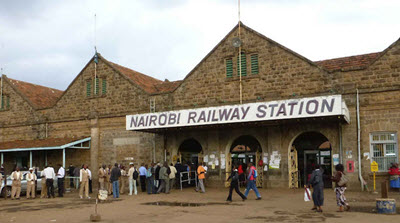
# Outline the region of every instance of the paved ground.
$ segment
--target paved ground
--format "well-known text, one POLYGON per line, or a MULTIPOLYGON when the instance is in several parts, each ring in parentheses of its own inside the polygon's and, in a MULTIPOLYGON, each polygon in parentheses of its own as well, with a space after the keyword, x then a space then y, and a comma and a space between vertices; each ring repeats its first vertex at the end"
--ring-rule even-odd
MULTIPOLYGON (((379 195, 357 192, 348 192, 347 196, 352 208, 351 212, 339 213, 338 214, 333 191, 329 189, 325 190, 325 205, 324 213, 316 213, 310 210, 312 203, 303 201, 303 190, 261 190, 263 200, 256 202, 254 192, 250 192, 248 201, 242 202, 235 193, 233 203, 226 203, 227 190, 222 188, 218 189, 208 189, 206 194, 196 193, 193 189, 189 188, 182 191, 175 190, 170 194, 148 195, 140 192, 137 196, 122 195, 120 200, 112 200, 99 204, 98 209, 103 222, 113 223, 138 222, 188 222, 192 223, 199 222, 317 222, 398 222, 400 215, 381 215, 375 214, 375 198, 379 195), (191 206, 169 206, 152 205, 155 204, 165 204, 161 202, 166 202, 173 205, 181 205, 181 202, 190 202, 191 206)), ((75 192, 67 194, 64 198, 28 200, 24 198, 18 201, 0 199, 0 223, 7 222, 58 222, 89 222, 89 215, 94 212, 94 200, 80 200, 75 192)), ((391 192, 390 197, 400 200, 400 194, 391 192)))

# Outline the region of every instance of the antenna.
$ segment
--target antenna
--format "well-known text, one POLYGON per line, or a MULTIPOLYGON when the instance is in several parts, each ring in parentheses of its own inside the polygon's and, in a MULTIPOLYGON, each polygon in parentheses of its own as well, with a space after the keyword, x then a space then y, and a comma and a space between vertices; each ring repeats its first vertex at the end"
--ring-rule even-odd
POLYGON ((94 14, 94 47, 97 53, 96 44, 97 46, 97 38, 96 34, 98 33, 96 33, 97 29, 97 23, 96 25, 97 21, 96 22, 97 18, 96 14, 94 14))
POLYGON ((240 0, 238 0, 238 41, 236 41, 239 49, 238 57, 239 63, 239 75, 240 81, 239 79, 240 85, 240 104, 242 104, 242 70, 242 66, 241 48, 242 45, 241 40, 241 29, 240 12, 240 0))
POLYGON ((94 14, 94 46, 95 50, 94 63, 94 95, 97 95, 97 90, 98 92, 97 85, 97 65, 98 61, 97 48, 97 43, 96 34, 97 26, 96 22, 97 18, 96 14, 94 14))

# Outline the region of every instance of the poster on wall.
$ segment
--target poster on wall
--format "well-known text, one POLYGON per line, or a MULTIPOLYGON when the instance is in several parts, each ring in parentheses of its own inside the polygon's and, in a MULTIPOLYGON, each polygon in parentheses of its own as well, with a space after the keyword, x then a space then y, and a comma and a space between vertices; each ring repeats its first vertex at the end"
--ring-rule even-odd
POLYGON ((278 152, 279 151, 273 151, 271 155, 269 165, 271 169, 279 169, 280 166, 281 156, 278 152))
POLYGON ((207 163, 208 161, 208 155, 205 155, 203 158, 203 162, 207 163))
POLYGON ((338 163, 339 165, 339 154, 333 154, 332 159, 333 157, 333 164, 335 167, 338 163))

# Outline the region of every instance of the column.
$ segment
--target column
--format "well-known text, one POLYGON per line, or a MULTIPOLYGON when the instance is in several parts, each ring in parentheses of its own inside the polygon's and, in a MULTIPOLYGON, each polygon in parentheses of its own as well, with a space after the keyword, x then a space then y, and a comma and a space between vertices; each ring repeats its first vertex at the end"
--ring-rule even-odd
POLYGON ((93 182, 97 182, 98 176, 98 171, 95 171, 99 168, 98 161, 99 149, 100 141, 99 143, 100 138, 100 134, 98 122, 98 118, 95 118, 90 120, 91 121, 90 125, 91 129, 91 135, 90 154, 90 167, 92 174, 92 178, 93 182))
POLYGON ((1 153, 1 164, 4 164, 4 153, 1 153))
POLYGON ((30 151, 30 168, 32 168, 33 167, 32 162, 32 151, 30 151))
POLYGON ((62 163, 64 169, 65 168, 65 164, 66 158, 65 160, 66 155, 65 152, 65 148, 63 148, 63 165, 62 163))

